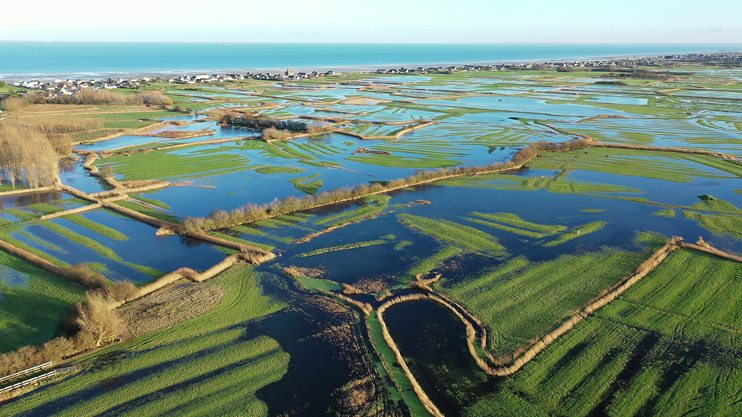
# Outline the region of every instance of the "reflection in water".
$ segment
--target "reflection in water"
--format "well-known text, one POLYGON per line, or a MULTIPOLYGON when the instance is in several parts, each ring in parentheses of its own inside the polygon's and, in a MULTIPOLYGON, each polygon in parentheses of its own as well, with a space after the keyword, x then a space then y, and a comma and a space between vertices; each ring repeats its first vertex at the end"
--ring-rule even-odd
POLYGON ((0 210, 18 207, 22 207, 34 204, 51 202, 59 199, 64 198, 64 193, 56 191, 49 191, 45 192, 32 192, 15 195, 9 195, 0 197, 0 210))

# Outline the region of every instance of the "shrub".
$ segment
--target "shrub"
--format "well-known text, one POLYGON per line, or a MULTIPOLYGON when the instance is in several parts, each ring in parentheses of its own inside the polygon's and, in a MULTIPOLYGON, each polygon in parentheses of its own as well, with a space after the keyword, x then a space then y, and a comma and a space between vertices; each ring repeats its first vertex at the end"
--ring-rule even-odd
POLYGON ((89 289, 99 289, 107 286, 111 283, 103 274, 93 271, 87 264, 79 263, 68 268, 68 279, 71 281, 89 289))

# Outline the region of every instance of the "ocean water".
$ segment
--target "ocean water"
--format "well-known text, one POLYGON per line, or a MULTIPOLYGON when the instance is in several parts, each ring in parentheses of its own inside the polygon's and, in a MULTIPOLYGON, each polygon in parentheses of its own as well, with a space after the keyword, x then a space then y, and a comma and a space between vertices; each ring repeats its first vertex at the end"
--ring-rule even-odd
POLYGON ((672 54, 742 49, 742 45, 666 44, 653 45, 649 44, 377 44, 332 44, 164 43, 88 42, 0 42, 0 78, 13 79, 34 77, 43 78, 58 76, 90 77, 111 74, 144 74, 222 71, 240 71, 266 69, 283 69, 289 64, 295 69, 364 69, 385 66, 484 63, 588 59, 606 57, 672 54))

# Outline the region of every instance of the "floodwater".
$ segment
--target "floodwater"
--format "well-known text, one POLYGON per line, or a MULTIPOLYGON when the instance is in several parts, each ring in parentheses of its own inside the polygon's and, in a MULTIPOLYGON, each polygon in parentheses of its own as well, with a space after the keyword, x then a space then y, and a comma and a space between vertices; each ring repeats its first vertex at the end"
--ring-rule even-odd
POLYGON ((0 196, 0 210, 14 208, 18 208, 39 203, 48 203, 67 197, 64 193, 53 191, 46 192, 32 192, 20 194, 0 196))
POLYGON ((118 240, 105 236, 61 218, 50 221, 76 233, 89 238, 112 250, 120 259, 111 259, 86 246, 75 242, 41 225, 32 224, 23 228, 22 232, 13 232, 11 236, 62 261, 72 264, 81 262, 101 264, 105 266, 104 275, 113 280, 127 279, 136 282, 153 281, 153 277, 122 262, 126 262, 151 268, 167 273, 182 267, 188 267, 198 270, 205 270, 224 259, 225 253, 207 243, 192 239, 178 236, 159 237, 155 235, 156 228, 106 210, 95 210, 80 215, 87 219, 119 231, 127 236, 128 240, 118 240))

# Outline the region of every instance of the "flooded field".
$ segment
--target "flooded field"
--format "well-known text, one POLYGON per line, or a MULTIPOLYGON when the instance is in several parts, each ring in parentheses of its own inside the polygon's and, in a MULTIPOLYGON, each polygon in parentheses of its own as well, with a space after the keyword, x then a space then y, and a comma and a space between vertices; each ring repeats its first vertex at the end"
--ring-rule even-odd
POLYGON ((84 298, 84 290, 45 270, 83 264, 112 282, 131 281, 144 296, 119 308, 137 308, 142 317, 166 316, 165 323, 79 359, 84 371, 40 388, 1 407, 13 415, 157 415, 198 413, 210 404, 227 414, 259 409, 258 415, 463 415, 679 415, 699 406, 710 415, 719 410, 700 393, 715 392, 733 414, 739 411, 737 372, 741 305, 728 294, 738 294, 742 243, 742 110, 738 101, 739 72, 702 71, 689 75, 660 80, 629 77, 618 81, 605 74, 527 70, 419 75, 353 74, 299 82, 248 81, 217 86, 167 86, 164 93, 193 114, 164 118, 152 129, 76 144, 78 158, 58 174, 63 188, 17 194, 4 182, 0 202, 0 239, 42 261, 27 262, 17 253, 0 256, 0 311, 17 315, 0 321, 0 354, 53 337, 67 309, 84 298), (496 376, 542 339, 617 287, 622 289, 602 310, 592 310, 515 372, 496 376), (278 139, 267 138, 261 129, 227 125, 234 115, 311 125, 318 131, 292 131, 278 139), (674 236, 701 248, 677 247, 630 288, 620 287, 674 236), (137 305, 156 295, 174 303, 190 287, 188 298, 199 313, 137 305), (22 301, 38 302, 46 292, 54 295, 42 326, 22 301), (148 288, 182 268, 180 281, 148 288), (232 262, 212 279, 206 272, 226 261, 232 262), (689 397, 677 404, 673 391, 689 397))

